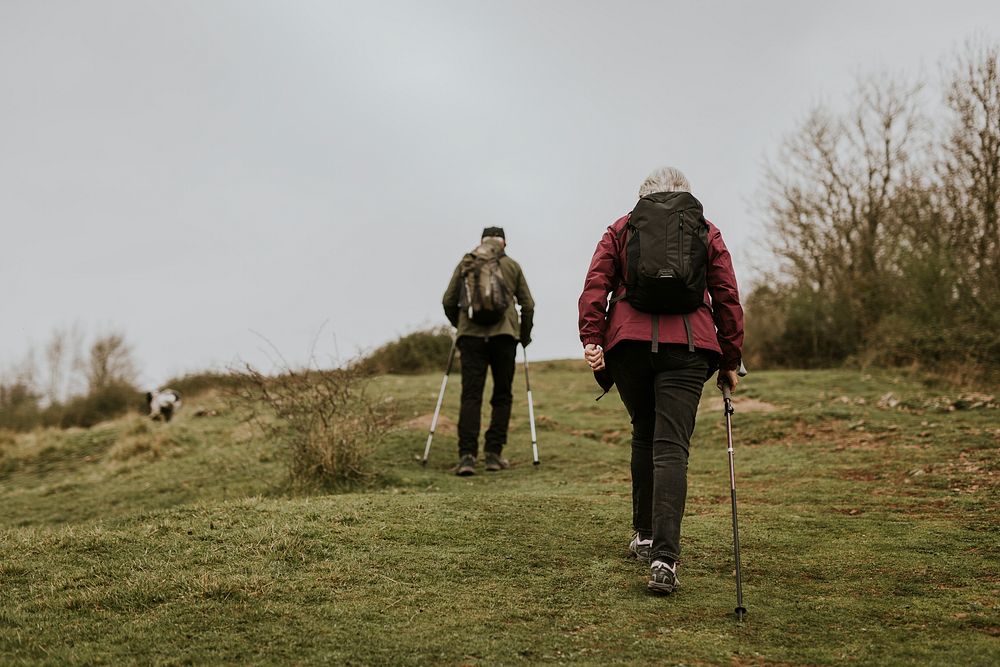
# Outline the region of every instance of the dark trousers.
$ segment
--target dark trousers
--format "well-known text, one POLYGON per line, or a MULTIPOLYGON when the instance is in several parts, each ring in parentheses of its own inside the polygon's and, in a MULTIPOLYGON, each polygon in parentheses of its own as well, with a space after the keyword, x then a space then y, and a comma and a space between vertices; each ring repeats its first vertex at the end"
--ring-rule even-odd
POLYGON ((688 452, 702 390, 708 374, 711 359, 705 353, 689 351, 686 345, 659 345, 658 353, 651 353, 649 342, 623 341, 606 353, 606 364, 614 379, 633 426, 631 465, 633 492, 633 527, 643 540, 652 538, 651 558, 655 560, 676 561, 680 555, 680 530, 686 502, 688 452))
POLYGON ((488 368, 492 372, 493 384, 490 425, 485 435, 484 451, 500 454, 506 441, 512 402, 512 385, 515 369, 515 358, 518 342, 513 336, 501 335, 488 338, 461 336, 457 343, 461 356, 462 393, 458 429, 460 456, 466 454, 477 455, 483 392, 488 368))

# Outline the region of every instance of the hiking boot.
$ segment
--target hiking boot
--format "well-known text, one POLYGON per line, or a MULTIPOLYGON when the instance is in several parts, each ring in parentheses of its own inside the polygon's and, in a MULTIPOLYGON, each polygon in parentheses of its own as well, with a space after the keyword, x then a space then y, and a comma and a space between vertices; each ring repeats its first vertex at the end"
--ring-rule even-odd
POLYGON ((506 469, 510 466, 509 461, 501 456, 499 453, 491 452, 486 452, 485 457, 485 467, 486 471, 498 471, 506 469))
POLYGON ((475 474, 476 458, 474 455, 466 454, 461 456, 460 460, 456 469, 456 474, 460 476, 469 476, 475 474))
POLYGON ((647 587, 651 592, 662 594, 670 594, 679 588, 679 581, 676 575, 676 563, 670 564, 664 561, 657 560, 652 562, 650 578, 647 587))
POLYGON ((648 539, 644 540, 640 538, 638 533, 636 533, 629 545, 629 551, 630 555, 643 562, 648 563, 650 562, 650 552, 652 545, 652 539, 648 539))

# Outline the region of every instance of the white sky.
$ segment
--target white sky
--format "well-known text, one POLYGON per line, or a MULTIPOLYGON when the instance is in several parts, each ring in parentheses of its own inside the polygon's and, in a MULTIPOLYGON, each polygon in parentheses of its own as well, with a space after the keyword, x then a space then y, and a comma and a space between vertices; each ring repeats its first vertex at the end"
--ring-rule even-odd
POLYGON ((504 226, 510 255, 521 262, 538 304, 532 358, 577 356, 576 301, 593 247, 606 226, 633 206, 638 185, 650 169, 668 163, 683 169, 737 258, 737 271, 745 288, 752 276, 745 249, 762 221, 752 210, 765 156, 817 102, 839 103, 859 73, 887 70, 938 79, 938 63, 971 36, 1000 40, 1000 2, 663 2, 495 1, 348 2, 176 0, 74 1, 0 0, 0 368, 10 365, 57 327, 78 323, 90 331, 121 328, 132 342, 148 386, 179 373, 245 359, 268 367, 267 337, 289 360, 304 361, 314 340, 319 359, 344 358, 422 326, 445 323, 439 301, 455 264, 487 225, 504 226))

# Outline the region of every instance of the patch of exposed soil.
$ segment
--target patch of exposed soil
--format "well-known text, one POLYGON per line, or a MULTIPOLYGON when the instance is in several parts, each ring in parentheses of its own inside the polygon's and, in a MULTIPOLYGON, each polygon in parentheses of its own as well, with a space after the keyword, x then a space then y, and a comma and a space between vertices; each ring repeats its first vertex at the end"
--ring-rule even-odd
POLYGON ((850 516, 856 516, 864 513, 865 509, 855 508, 835 508, 831 508, 833 512, 850 516))
MULTIPOLYGON (((434 413, 429 413, 414 418, 404 423, 403 427, 419 430, 425 432, 429 432, 434 413)), ((457 427, 455 422, 443 414, 439 415, 435 431, 436 434, 440 434, 457 435, 457 427)))
POLYGON ((556 430, 561 427, 560 423, 556 420, 546 415, 536 415, 536 424, 539 429, 556 430))
POLYGON ((631 483, 631 476, 627 475, 623 475, 619 472, 615 471, 611 471, 602 475, 597 478, 597 482, 603 484, 626 485, 631 483))

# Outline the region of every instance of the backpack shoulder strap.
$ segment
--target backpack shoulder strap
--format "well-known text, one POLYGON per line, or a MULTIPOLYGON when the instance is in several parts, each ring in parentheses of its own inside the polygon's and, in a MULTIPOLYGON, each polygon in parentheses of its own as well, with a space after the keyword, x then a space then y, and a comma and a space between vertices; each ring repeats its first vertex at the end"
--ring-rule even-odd
POLYGON ((615 234, 616 238, 620 240, 624 236, 628 229, 631 223, 631 211, 626 217, 625 223, 615 234))

